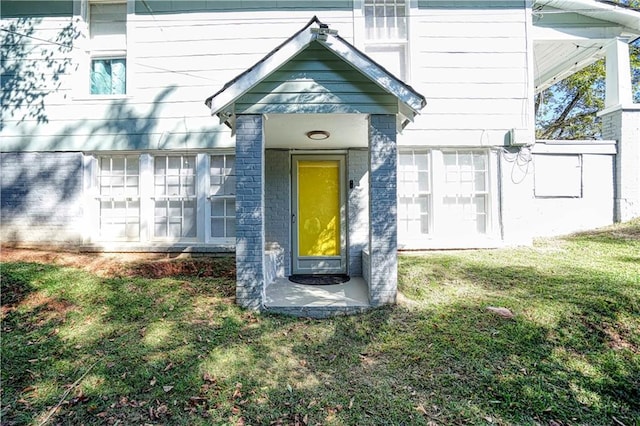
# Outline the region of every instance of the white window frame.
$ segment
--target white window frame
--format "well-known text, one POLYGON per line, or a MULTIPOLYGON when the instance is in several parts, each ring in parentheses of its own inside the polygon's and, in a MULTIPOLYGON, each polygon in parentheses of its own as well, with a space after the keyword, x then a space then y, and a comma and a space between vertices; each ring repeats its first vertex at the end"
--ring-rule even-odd
MULTIPOLYGON (((140 185, 140 156, 133 154, 117 154, 115 155, 101 155, 97 157, 97 175, 98 194, 97 198, 99 205, 98 226, 100 239, 106 241, 129 241, 136 242, 140 240, 141 227, 140 185), (104 217, 102 207, 103 202, 117 203, 125 203, 125 208, 127 212, 130 208, 130 203, 138 202, 138 213, 137 218, 138 232, 136 236, 130 238, 126 236, 119 238, 108 238, 102 234, 104 217), (113 174, 113 160, 119 158, 124 160, 124 168, 122 178, 124 183, 123 187, 125 192, 122 194, 114 194, 112 190, 107 194, 102 192, 103 185, 102 178, 111 180, 119 176, 113 174), (137 181, 136 190, 135 194, 127 194, 127 188, 130 188, 127 180, 131 177, 135 177, 137 181), (138 174, 134 176, 128 174, 129 169, 127 165, 129 161, 134 161, 137 165, 138 174), (107 173, 103 168, 103 160, 108 160, 110 164, 110 168, 107 173)), ((125 229, 130 215, 125 213, 125 229)), ((109 187, 113 187, 110 183, 109 187)))
MULTIPOLYGON (((189 242, 194 242, 198 241, 200 224, 198 212, 198 196, 200 189, 198 183, 198 177, 199 171, 197 153, 184 153, 168 152, 153 156, 153 188, 152 197, 154 205, 152 212, 153 217, 151 222, 151 237, 154 241, 189 242), (172 237, 168 235, 162 236, 155 235, 156 214, 156 202, 179 202, 181 206, 181 228, 183 228, 185 223, 184 215, 185 203, 194 203, 194 211, 193 218, 196 228, 196 232, 194 236, 186 236, 172 237), (166 193, 169 177, 178 177, 179 193, 168 193, 160 194, 155 191, 158 187, 157 180, 161 175, 156 175, 155 167, 156 163, 160 158, 164 158, 165 163, 164 186, 163 184, 166 193), (180 158, 180 164, 179 173, 176 175, 165 173, 169 170, 168 163, 170 158, 180 158), (182 170, 190 170, 190 168, 183 168, 187 158, 193 158, 193 174, 183 174, 182 170), (182 184, 186 180, 193 180, 193 193, 184 192, 186 189, 191 187, 187 184, 182 184)), ((166 217, 167 221, 167 234, 169 231, 169 214, 170 208, 167 204, 167 215, 158 217, 166 217)))
MULTIPOLYGON (((375 50, 381 51, 386 50, 399 50, 404 57, 403 59, 404 75, 396 76, 407 82, 411 82, 411 53, 410 49, 412 36, 411 31, 411 17, 417 9, 417 2, 414 0, 403 0, 405 4, 406 34, 406 38, 392 38, 368 39, 367 34, 365 8, 365 3, 371 0, 362 0, 354 2, 354 14, 357 23, 359 20, 362 24, 354 26, 354 36, 356 46, 372 57, 375 57, 375 50)), ((389 1, 401 1, 399 0, 386 0, 389 1)))
MULTIPOLYGON (((427 148, 408 148, 408 149, 398 149, 398 232, 403 241, 417 240, 418 241, 430 238, 433 232, 433 196, 432 169, 431 150, 427 148), (427 220, 428 231, 425 233, 421 232, 416 234, 405 234, 401 228, 401 224, 404 218, 400 216, 400 207, 402 198, 411 198, 414 204, 418 198, 427 198, 427 220), (413 165, 417 165, 416 155, 424 155, 426 159, 427 169, 424 171, 420 169, 415 169, 416 179, 415 183, 418 189, 411 191, 403 184, 404 180, 401 168, 400 155, 411 155, 413 165), (420 172, 426 172, 428 190, 419 190, 420 172)), ((415 219, 420 221, 420 218, 415 219)))
POLYGON ((135 0, 74 0, 74 18, 81 23, 78 27, 80 35, 76 44, 79 49, 74 49, 74 55, 75 61, 78 65, 78 72, 79 78, 74 79, 73 94, 73 99, 77 101, 92 101, 102 99, 110 100, 131 98, 133 92, 135 76, 132 67, 134 56, 129 45, 129 40, 133 39, 134 28, 135 0), (126 11, 125 38, 125 48, 112 50, 98 49, 92 46, 90 35, 90 14, 91 4, 125 4, 126 11), (125 82, 126 88, 124 94, 91 94, 91 69, 93 60, 100 59, 125 59, 125 82))
MULTIPOLYGON (((430 188, 429 219, 430 233, 408 238, 399 234, 398 244, 400 248, 409 249, 443 248, 479 247, 496 246, 495 241, 499 239, 498 212, 498 152, 487 148, 453 148, 409 146, 399 147, 399 153, 414 152, 427 152, 430 171, 430 188), (444 216, 445 176, 444 154, 454 152, 475 152, 484 154, 486 163, 486 190, 482 193, 486 194, 486 200, 485 233, 479 233, 471 235, 451 235, 442 225, 446 219, 444 216)), ((401 189, 398 189, 398 204, 400 203, 401 189)), ((400 187, 400 176, 398 176, 398 184, 400 187)))
MULTIPOLYGON (((438 226, 436 230, 438 236, 442 238, 448 238, 453 240, 462 239, 470 241, 489 238, 493 237, 495 228, 494 221, 494 199, 497 193, 497 185, 493 185, 494 173, 495 167, 492 167, 492 160, 496 155, 491 153, 489 149, 469 148, 443 148, 434 153, 433 167, 434 185, 434 221, 437 223, 443 223, 442 215, 445 210, 444 205, 444 197, 448 195, 445 190, 445 173, 444 154, 457 153, 480 153, 485 155, 486 174, 485 189, 481 194, 486 196, 485 227, 485 233, 475 233, 471 235, 452 235, 445 230, 443 226, 438 226)), ((473 195, 477 192, 472 191, 469 195, 473 195)))
MULTIPOLYGON (((216 149, 195 152, 175 151, 157 151, 151 152, 129 151, 104 151, 89 153, 85 153, 83 166, 84 174, 83 182, 85 206, 84 212, 83 241, 88 244, 95 243, 115 248, 143 244, 201 244, 215 246, 233 247, 236 242, 235 236, 224 238, 211 238, 210 163, 211 156, 218 155, 235 155, 235 151, 231 149, 216 149), (156 238, 154 234, 155 218, 155 158, 161 156, 175 156, 177 155, 195 156, 195 194, 190 197, 196 200, 195 217, 196 228, 197 232, 195 238, 185 237, 181 238, 163 237, 156 238), (121 157, 124 156, 138 156, 138 170, 139 230, 139 239, 110 239, 102 237, 100 227, 100 159, 104 157, 121 157)), ((233 194, 224 194, 225 199, 235 199, 235 190, 233 194)), ((230 215, 227 220, 232 220, 230 215)))
MULTIPOLYGON (((222 156, 223 158, 225 169, 228 161, 227 157, 234 156, 234 169, 235 171, 235 151, 220 151, 207 154, 206 163, 206 187, 205 221, 205 239, 207 243, 230 244, 235 244, 236 239, 236 235, 230 236, 226 235, 226 220, 235 220, 235 208, 232 216, 226 216, 227 201, 233 200, 235 207, 236 199, 236 191, 234 189, 232 194, 227 194, 217 195, 211 193, 211 157, 216 156, 222 156), (225 216, 216 216, 216 218, 224 218, 225 224, 225 237, 212 237, 211 223, 214 217, 213 212, 212 203, 214 199, 220 200, 224 200, 225 216)), ((225 178, 231 176, 235 178, 237 175, 234 171, 233 175, 224 175, 225 178)))

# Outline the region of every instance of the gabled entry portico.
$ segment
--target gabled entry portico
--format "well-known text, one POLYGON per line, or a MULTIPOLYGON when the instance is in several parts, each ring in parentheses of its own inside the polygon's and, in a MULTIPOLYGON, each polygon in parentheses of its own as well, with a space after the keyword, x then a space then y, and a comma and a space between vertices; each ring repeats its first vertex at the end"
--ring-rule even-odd
MULTIPOLYGON (((236 230, 237 302, 243 307, 274 310, 265 303, 270 285, 277 280, 278 286, 287 285, 286 277, 293 273, 345 273, 362 283, 369 307, 395 302, 397 289, 396 186, 396 134, 426 105, 423 97, 363 54, 314 17, 305 27, 206 101, 212 112, 231 128, 236 138, 236 230), (311 132, 315 131, 325 140, 313 140, 311 132)), ((362 310, 362 305, 350 310, 344 306, 335 310, 335 304, 323 310, 285 309, 289 313, 320 316, 362 310)))

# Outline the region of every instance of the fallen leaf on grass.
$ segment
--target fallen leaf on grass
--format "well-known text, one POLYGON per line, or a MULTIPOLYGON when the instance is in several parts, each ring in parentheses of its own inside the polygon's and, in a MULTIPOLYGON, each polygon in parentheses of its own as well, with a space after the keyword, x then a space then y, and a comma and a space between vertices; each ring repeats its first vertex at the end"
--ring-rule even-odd
POLYGON ((165 393, 169 392, 170 391, 174 388, 174 386, 170 386, 170 385, 168 386, 163 386, 163 389, 165 393))
POLYGON ((415 406, 415 410, 424 415, 428 415, 428 414, 426 410, 422 404, 419 404, 416 408, 415 406))
POLYGON ((206 403, 207 399, 202 397, 190 397, 189 399, 189 403, 193 405, 207 404, 206 403))
POLYGON ((156 386, 155 385, 157 382, 156 378, 154 377, 153 377, 150 382, 151 387, 152 386, 156 386))
POLYGON ((232 396, 233 399, 242 397, 241 388, 242 390, 242 384, 240 383, 236 383, 234 392, 232 396))
POLYGON ((494 307, 490 306, 486 308, 487 310, 496 314, 504 318, 511 319, 515 317, 515 314, 510 310, 506 308, 502 307, 494 307))
POLYGON ((21 398, 17 400, 17 404, 18 403, 22 404, 28 407, 32 406, 31 405, 28 401, 23 398, 21 398))

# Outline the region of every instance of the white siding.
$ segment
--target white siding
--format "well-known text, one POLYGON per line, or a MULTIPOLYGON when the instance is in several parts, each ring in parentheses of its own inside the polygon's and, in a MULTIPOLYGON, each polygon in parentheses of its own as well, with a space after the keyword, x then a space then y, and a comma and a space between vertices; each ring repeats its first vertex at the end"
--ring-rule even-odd
POLYGON ((520 2, 518 7, 514 2, 501 2, 500 7, 494 7, 496 2, 461 2, 442 2, 432 7, 421 9, 412 9, 411 25, 412 85, 427 98, 427 106, 415 123, 408 127, 398 141, 403 145, 469 146, 500 146, 505 144, 505 135, 510 128, 529 129, 532 133, 533 117, 531 98, 532 94, 529 79, 527 41, 527 11, 520 2))
MULTIPOLYGON (((3 111, 2 150, 46 150, 179 149, 225 147, 234 145, 230 130, 219 123, 204 104, 204 99, 218 90, 228 81, 245 70, 305 25, 315 12, 307 10, 236 11, 230 14, 228 10, 184 13, 128 14, 127 30, 127 95, 115 98, 90 96, 87 74, 88 55, 85 50, 88 46, 86 26, 77 16, 37 18, 33 32, 16 18, 3 19, 2 28, 17 25, 16 32, 28 33, 31 37, 17 39, 26 42, 23 56, 8 59, 3 67, 18 63, 21 74, 26 70, 35 73, 29 91, 46 93, 41 106, 13 96, 14 105, 3 103, 3 107, 12 109, 3 111), (73 49, 68 53, 54 42, 59 39, 60 30, 72 22, 79 37, 73 39, 73 49), (37 39, 54 41, 48 43, 37 39)), ((342 37, 352 39, 353 23, 352 10, 321 10, 320 18, 339 30, 342 37)))

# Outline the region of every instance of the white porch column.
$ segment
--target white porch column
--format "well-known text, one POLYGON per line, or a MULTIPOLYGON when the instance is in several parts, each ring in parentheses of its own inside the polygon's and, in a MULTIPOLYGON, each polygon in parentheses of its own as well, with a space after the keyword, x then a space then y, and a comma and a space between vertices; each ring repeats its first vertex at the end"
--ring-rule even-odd
POLYGON ((621 105, 627 106, 632 104, 632 93, 630 63, 629 52, 629 47, 626 41, 617 37, 607 48, 606 57, 606 84, 605 109, 621 105))
POLYGON ((264 158, 263 119, 261 115, 238 115, 236 122, 236 268, 237 272, 236 283, 236 302, 241 306, 252 309, 261 309, 263 301, 264 285, 265 212, 264 203, 264 158))
POLYGON ((636 217, 640 217, 640 169, 640 104, 633 104, 629 52, 629 47, 625 40, 618 38, 608 46, 606 60, 606 85, 605 110, 599 114, 602 118, 602 129, 603 138, 617 140, 617 153, 615 161, 615 186, 614 221, 627 221, 636 217))

